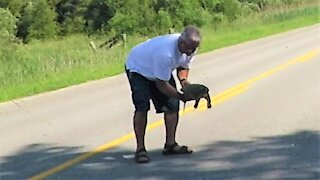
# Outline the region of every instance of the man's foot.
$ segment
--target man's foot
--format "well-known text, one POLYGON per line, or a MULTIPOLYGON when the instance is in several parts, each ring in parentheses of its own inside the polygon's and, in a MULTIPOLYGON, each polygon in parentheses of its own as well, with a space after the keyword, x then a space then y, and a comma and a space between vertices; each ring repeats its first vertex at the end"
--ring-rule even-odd
POLYGON ((147 151, 144 149, 140 149, 136 151, 135 154, 135 161, 138 163, 147 163, 149 162, 149 158, 147 154, 147 151))
POLYGON ((168 155, 183 154, 189 154, 193 152, 193 151, 186 146, 182 146, 178 145, 176 142, 170 145, 165 144, 164 149, 162 153, 164 155, 168 155))

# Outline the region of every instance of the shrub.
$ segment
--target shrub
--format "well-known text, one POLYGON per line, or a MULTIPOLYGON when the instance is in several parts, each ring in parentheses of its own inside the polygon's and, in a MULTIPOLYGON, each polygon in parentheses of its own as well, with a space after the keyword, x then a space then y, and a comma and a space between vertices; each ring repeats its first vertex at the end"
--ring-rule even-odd
POLYGON ((15 38, 16 28, 17 28, 16 25, 17 20, 11 13, 8 9, 6 9, 0 8, 0 40, 1 38, 0 45, 0 61, 9 58, 7 57, 13 54, 12 51, 14 50, 14 46, 13 42, 15 38))
POLYGON ((22 38, 25 41, 23 42, 27 42, 31 39, 41 39, 50 38, 56 35, 57 33, 57 25, 55 20, 56 18, 56 14, 54 11, 49 5, 46 0, 40 0, 33 2, 29 2, 25 8, 24 8, 18 29, 18 36, 22 38))

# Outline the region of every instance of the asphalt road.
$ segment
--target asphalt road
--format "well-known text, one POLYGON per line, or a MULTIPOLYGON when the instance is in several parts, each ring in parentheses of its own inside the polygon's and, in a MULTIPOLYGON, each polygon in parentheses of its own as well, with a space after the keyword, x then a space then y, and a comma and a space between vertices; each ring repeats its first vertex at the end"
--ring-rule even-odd
POLYGON ((246 179, 320 179, 320 24, 284 33, 199 55, 194 62, 190 74, 190 81, 207 85, 210 89, 214 104, 212 109, 206 110, 203 100, 197 110, 192 109, 193 103, 188 103, 186 109, 182 112, 177 135, 178 143, 187 145, 194 149, 194 154, 166 157, 161 155, 164 139, 164 129, 161 115, 156 115, 153 109, 149 112, 149 126, 145 141, 152 161, 148 164, 136 165, 131 157, 136 144, 132 132, 132 119, 133 107, 131 103, 128 83, 124 74, 59 90, 0 104, 0 179, 46 178, 51 179, 246 179))

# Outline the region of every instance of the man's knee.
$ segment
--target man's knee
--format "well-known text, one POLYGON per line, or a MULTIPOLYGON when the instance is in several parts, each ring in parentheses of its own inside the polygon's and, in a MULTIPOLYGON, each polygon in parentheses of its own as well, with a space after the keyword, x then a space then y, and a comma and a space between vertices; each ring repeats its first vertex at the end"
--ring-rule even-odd
POLYGON ((178 111, 167 111, 169 112, 165 112, 164 115, 165 117, 170 119, 171 118, 177 118, 178 116, 178 111))
POLYGON ((148 111, 135 111, 134 114, 134 120, 137 121, 142 120, 146 120, 147 119, 147 115, 148 111))

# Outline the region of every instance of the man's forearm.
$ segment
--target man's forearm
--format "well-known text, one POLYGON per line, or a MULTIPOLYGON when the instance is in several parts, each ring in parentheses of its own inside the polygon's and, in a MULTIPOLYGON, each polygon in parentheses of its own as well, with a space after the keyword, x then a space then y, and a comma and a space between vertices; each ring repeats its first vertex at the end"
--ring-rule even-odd
POLYGON ((180 67, 178 68, 177 69, 177 76, 180 82, 182 87, 186 85, 190 84, 188 80, 189 70, 189 69, 184 68, 180 67))
POLYGON ((182 94, 177 91, 176 89, 167 82, 165 81, 157 80, 156 84, 157 84, 158 89, 163 93, 170 97, 178 99, 181 99, 182 95, 182 94))

